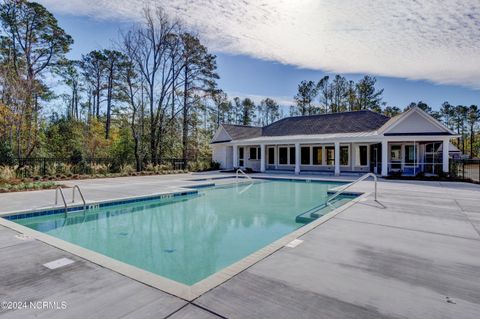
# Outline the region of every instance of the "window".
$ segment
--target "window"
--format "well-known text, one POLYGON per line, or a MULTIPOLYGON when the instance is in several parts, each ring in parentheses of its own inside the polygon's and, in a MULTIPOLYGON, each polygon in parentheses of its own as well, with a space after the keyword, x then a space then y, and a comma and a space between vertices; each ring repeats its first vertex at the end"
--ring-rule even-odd
POLYGON ((290 147, 289 150, 290 159, 290 163, 291 165, 295 165, 296 161, 295 151, 295 147, 290 147))
POLYGON ((442 143, 429 143, 427 144, 426 145, 426 152, 428 153, 432 153, 439 152, 441 147, 442 147, 442 143))
POLYGON ((425 161, 424 171, 425 173, 436 174, 442 170, 442 165, 443 161, 441 148, 443 143, 435 142, 433 143, 429 143, 425 145, 425 154, 424 163, 425 161))
POLYGON ((391 145, 390 154, 391 165, 391 169, 397 170, 401 169, 402 166, 401 161, 401 145, 391 145))
POLYGON ((274 149, 273 147, 268 149, 268 164, 270 165, 274 165, 275 163, 275 147, 274 149))
POLYGON ((368 164, 368 146, 364 145, 358 145, 356 151, 356 166, 367 166, 368 164))
POLYGON ((405 163, 408 164, 413 164, 416 160, 416 155, 415 153, 416 149, 414 145, 406 145, 405 148, 405 163))
POLYGON ((250 154, 249 159, 252 160, 260 160, 261 158, 261 151, 260 147, 250 147, 249 150, 250 154))
POLYGON ((288 163, 288 149, 285 147, 280 147, 279 150, 279 164, 283 165, 287 165, 288 163))
POLYGON ((243 167, 244 165, 244 149, 245 148, 241 147, 239 149, 239 166, 243 167))
POLYGON ((301 147, 301 164, 304 165, 310 165, 310 147, 301 147))
POLYGON ((340 165, 344 166, 348 166, 349 164, 349 146, 340 146, 340 165))
POLYGON ((333 146, 327 146, 326 148, 325 146, 326 156, 326 165, 332 166, 335 165, 335 150, 333 146))
POLYGON ((250 159, 252 160, 256 160, 257 158, 257 148, 255 147, 251 147, 250 150, 250 159))
POLYGON ((323 157, 323 148, 320 146, 316 147, 314 147, 312 148, 313 152, 313 165, 322 165, 323 157))
POLYGON ((391 148, 391 161, 401 161, 401 145, 392 145, 391 148))

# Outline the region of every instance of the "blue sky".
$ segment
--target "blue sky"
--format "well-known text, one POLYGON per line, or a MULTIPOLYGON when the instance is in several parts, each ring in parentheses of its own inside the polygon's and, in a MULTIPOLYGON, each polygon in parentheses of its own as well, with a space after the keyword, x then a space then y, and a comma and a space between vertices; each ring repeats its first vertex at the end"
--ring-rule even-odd
MULTIPOLYGON (((346 57, 345 68, 337 65, 338 61, 331 61, 332 68, 327 62, 324 68, 318 67, 313 62, 310 68, 308 56, 315 60, 315 55, 301 56, 297 62, 294 57, 291 62, 280 55, 276 55, 279 51, 270 52, 256 51, 254 44, 246 43, 240 48, 229 45, 225 48, 212 41, 207 33, 206 40, 212 42, 213 51, 217 56, 218 70, 220 77, 219 86, 231 96, 252 97, 257 100, 266 97, 274 98, 284 105, 289 103, 296 92, 297 85, 302 80, 318 80, 326 74, 334 74, 338 72, 328 73, 321 70, 328 69, 336 70, 341 74, 352 80, 357 80, 365 74, 369 73, 377 77, 378 88, 384 88, 384 100, 390 105, 398 106, 402 108, 411 102, 422 100, 437 110, 443 101, 448 101, 453 104, 480 104, 480 82, 475 89, 476 74, 465 72, 452 72, 452 77, 445 76, 447 69, 440 72, 435 72, 434 65, 429 67, 425 74, 411 70, 404 72, 399 69, 392 72, 398 76, 379 76, 378 74, 389 74, 389 64, 395 70, 396 61, 383 60, 379 55, 379 63, 384 69, 354 73, 358 68, 362 68, 364 63, 350 63, 346 57), (428 78, 425 80, 413 80, 416 78, 428 78), (438 84, 436 83, 451 83, 454 84, 438 84)), ((49 0, 45 5, 54 12, 62 27, 76 40, 70 58, 78 58, 89 50, 110 47, 113 40, 117 38, 118 30, 128 28, 135 20, 124 16, 117 18, 113 16, 96 16, 90 12, 84 12, 79 4, 77 13, 73 13, 71 9, 61 9, 55 5, 57 0, 49 0)), ((397 58, 399 64, 405 63, 400 60, 401 52, 397 58)), ((420 65, 418 61, 412 61, 412 65, 420 65)), ((365 68, 376 69, 375 65, 365 68)), ((452 61, 452 57, 447 57, 447 61, 452 61)), ((471 68, 476 69, 480 65, 475 65, 471 68)), ((209 32, 208 28, 200 34, 209 32)), ((468 55, 464 62, 468 63, 468 55)), ((331 56, 327 54, 326 61, 331 56)), ((106 0, 99 1, 109 3, 106 0)))

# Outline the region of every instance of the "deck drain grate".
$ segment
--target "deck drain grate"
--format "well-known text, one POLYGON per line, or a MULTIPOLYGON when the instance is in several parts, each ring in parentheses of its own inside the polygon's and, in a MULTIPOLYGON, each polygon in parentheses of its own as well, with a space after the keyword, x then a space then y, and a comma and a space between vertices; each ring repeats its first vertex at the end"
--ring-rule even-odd
POLYGON ((285 247, 294 248, 301 244, 302 242, 303 244, 303 240, 297 239, 296 239, 292 241, 286 245, 285 246, 285 247))
POLYGON ((43 264, 46 268, 53 269, 55 269, 66 266, 70 264, 74 263, 74 261, 70 259, 66 258, 62 258, 43 264))

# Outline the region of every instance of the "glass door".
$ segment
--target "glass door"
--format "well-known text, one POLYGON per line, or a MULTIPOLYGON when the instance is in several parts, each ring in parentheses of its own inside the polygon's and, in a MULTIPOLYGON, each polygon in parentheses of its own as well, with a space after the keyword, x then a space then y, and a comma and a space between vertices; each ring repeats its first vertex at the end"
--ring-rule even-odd
POLYGON ((402 169, 402 164, 401 149, 401 145, 391 145, 390 148, 390 169, 393 171, 398 171, 402 169))
POLYGON ((433 143, 429 143, 425 145, 425 157, 424 161, 425 165, 425 173, 434 174, 438 174, 441 170, 442 166, 441 165, 443 161, 440 151, 442 144, 443 143, 437 142, 433 143))
POLYGON ((244 147, 240 147, 239 150, 239 165, 240 167, 244 167, 244 147))

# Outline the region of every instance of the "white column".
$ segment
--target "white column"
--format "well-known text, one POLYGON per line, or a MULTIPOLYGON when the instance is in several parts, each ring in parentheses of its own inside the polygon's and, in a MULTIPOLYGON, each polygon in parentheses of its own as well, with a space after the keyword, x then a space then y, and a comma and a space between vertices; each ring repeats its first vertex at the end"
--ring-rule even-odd
POLYGON ((444 141, 443 139, 443 148, 442 146, 443 151, 442 158, 443 162, 442 169, 444 173, 448 173, 449 171, 449 147, 450 141, 449 139, 445 139, 444 141))
POLYGON ((340 144, 339 142, 335 142, 334 147, 334 157, 335 171, 335 176, 339 176, 340 174, 340 144))
POLYGON ((387 176, 388 174, 388 141, 384 140, 383 142, 382 140, 382 160, 381 175, 383 176, 387 176))
POLYGON ((233 168, 237 168, 238 166, 238 147, 237 145, 233 145, 233 168))
POLYGON ((260 163, 260 170, 262 173, 265 172, 266 154, 266 149, 265 144, 261 144, 260 147, 260 152, 261 156, 260 163))
POLYGON ((301 156, 300 145, 301 144, 297 143, 295 145, 295 173, 297 176, 300 172, 300 160, 301 156))

